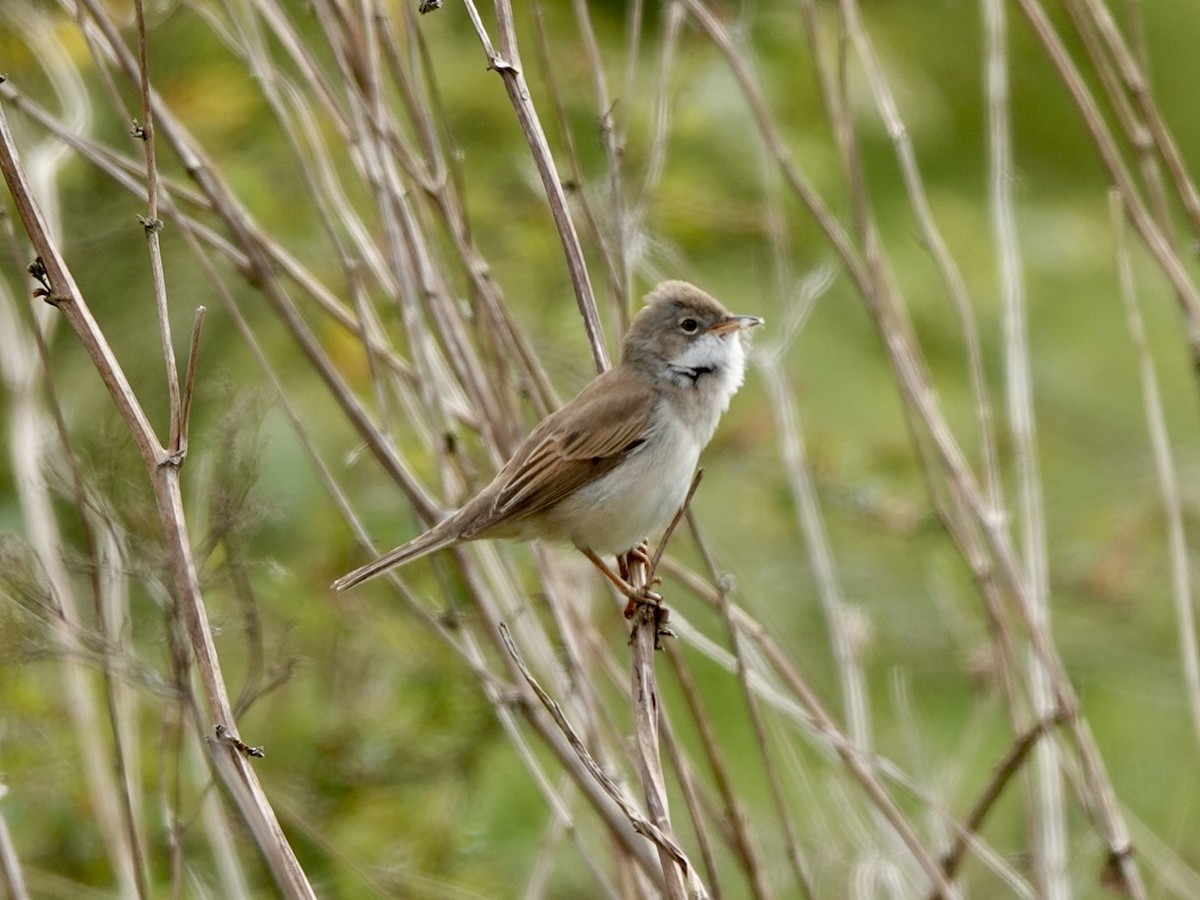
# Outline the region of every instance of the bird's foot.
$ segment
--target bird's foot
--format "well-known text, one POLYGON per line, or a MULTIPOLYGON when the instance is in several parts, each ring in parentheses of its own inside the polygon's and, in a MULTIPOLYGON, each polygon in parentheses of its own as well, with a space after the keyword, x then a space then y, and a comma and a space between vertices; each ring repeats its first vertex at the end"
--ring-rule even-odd
POLYGON ((628 601, 624 612, 625 618, 633 620, 640 612, 645 618, 638 621, 653 625, 655 632, 655 649, 661 649, 660 638, 675 635, 666 625, 670 613, 662 603, 664 597, 653 589, 662 584, 662 579, 653 574, 643 586, 635 587, 630 582, 630 573, 627 558, 644 559, 645 549, 645 544, 618 559, 621 571, 619 575, 615 573, 594 553, 588 549, 582 549, 583 553, 628 601))
POLYGON ((632 619, 638 609, 644 607, 649 607, 666 611, 662 606, 663 596, 652 589, 662 584, 661 578, 654 576, 641 588, 634 587, 626 582, 623 591, 628 600, 624 613, 625 618, 632 619))
POLYGON ((633 621, 634 625, 630 640, 632 642, 639 626, 645 626, 653 629, 655 650, 662 650, 661 639, 665 637, 675 637, 675 633, 668 626, 670 611, 663 603, 663 597, 652 589, 661 584, 661 579, 654 575, 646 585, 640 588, 629 587, 628 600, 624 613, 625 617, 633 621))
POLYGON ((631 579, 632 563, 637 562, 649 567, 653 559, 653 554, 650 553, 648 541, 642 541, 638 546, 617 557, 620 576, 627 584, 631 579))
POLYGON ((648 541, 643 541, 618 559, 622 574, 628 585, 635 564, 639 563, 649 571, 649 578, 644 586, 636 588, 631 586, 625 591, 628 601, 624 614, 627 619, 634 619, 640 609, 645 611, 646 617, 643 621, 653 626, 655 633, 655 649, 661 649, 660 637, 675 635, 666 625, 669 617, 669 611, 662 603, 663 598, 654 588, 662 584, 662 579, 652 571, 655 556, 650 551, 648 541))

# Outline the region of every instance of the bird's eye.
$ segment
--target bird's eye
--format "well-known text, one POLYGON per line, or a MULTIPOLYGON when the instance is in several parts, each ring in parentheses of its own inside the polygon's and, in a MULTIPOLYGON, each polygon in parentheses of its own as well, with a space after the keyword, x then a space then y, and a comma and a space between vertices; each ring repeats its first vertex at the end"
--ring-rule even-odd
POLYGON ((680 329, 686 334, 695 334, 699 329, 700 325, 697 319, 690 317, 686 317, 680 320, 679 325, 680 329))

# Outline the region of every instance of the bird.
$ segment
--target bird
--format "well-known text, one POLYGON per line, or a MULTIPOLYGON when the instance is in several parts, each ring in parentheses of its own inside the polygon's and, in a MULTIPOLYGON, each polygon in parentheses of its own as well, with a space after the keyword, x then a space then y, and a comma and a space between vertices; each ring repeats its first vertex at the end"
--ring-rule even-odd
POLYGON ((764 323, 758 316, 731 314, 719 301, 690 283, 672 279, 653 288, 625 334, 618 364, 592 379, 571 401, 542 419, 489 484, 457 510, 420 535, 333 582, 334 590, 344 591, 394 568, 456 544, 483 539, 547 540, 574 544, 620 588, 623 582, 600 560, 604 555, 623 557, 668 523, 685 504, 701 454, 744 379, 746 359, 742 331, 764 323))

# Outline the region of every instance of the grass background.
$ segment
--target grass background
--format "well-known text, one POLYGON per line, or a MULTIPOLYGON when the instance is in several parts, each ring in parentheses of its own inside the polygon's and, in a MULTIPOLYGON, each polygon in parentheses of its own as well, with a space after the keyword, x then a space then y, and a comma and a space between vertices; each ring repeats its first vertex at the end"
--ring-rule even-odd
MULTIPOLYGON (((229 689, 273 682, 238 718, 243 738, 268 750, 256 768, 307 873, 322 896, 521 896, 547 830, 548 812, 472 673, 379 584, 336 598, 326 585, 364 558, 248 348, 174 229, 161 236, 178 348, 198 305, 207 305, 184 497, 229 689)), ((738 311, 767 318, 760 345, 778 339, 800 277, 827 271, 828 284, 783 357, 826 530, 866 677, 874 749, 958 812, 975 796, 1012 739, 997 685, 995 649, 971 574, 938 520, 876 325, 818 226, 772 173, 738 84, 710 40, 689 23, 676 48, 668 161, 629 242, 635 298, 664 276, 691 279, 738 311)), ((1150 843, 1150 894, 1185 897, 1200 865, 1197 728, 1187 708, 1164 519, 1134 349, 1118 289, 1108 177, 1062 83, 1014 7, 1010 27, 1014 201, 1028 310, 1030 369, 1046 536, 1052 633, 1140 850, 1150 843)), ((981 11, 975 2, 866 2, 862 13, 913 143, 935 217, 970 291, 997 421, 1006 512, 1015 516, 1016 479, 1004 405, 1005 348, 997 256, 989 215, 981 11)), ((463 7, 454 2, 416 21, 438 84, 446 145, 455 148, 474 241, 561 397, 571 395, 593 372, 557 236, 501 80, 489 70, 463 7)), ((0 806, 35 897, 120 894, 78 767, 79 749, 61 704, 60 657, 25 583, 37 578, 14 470, 0 461, 0 510, 7 600, 0 605, 0 764, 8 790, 0 806)), ((693 510, 719 568, 831 708, 839 707, 839 670, 780 455, 781 428, 759 369, 753 369, 709 449, 693 510)), ((136 719, 152 895, 205 895, 216 879, 196 829, 183 831, 187 877, 172 876, 157 798, 166 776, 157 671, 169 665, 163 591, 145 587, 163 562, 152 498, 131 443, 74 335, 61 326, 48 335, 54 392, 102 514, 122 536, 136 719)), ((265 230, 337 292, 345 277, 283 134, 244 64, 209 25, 230 15, 219 3, 162 3, 147 9, 152 82, 265 230)), ((79 156, 67 156, 53 177, 63 247, 79 284, 154 423, 168 415, 138 200, 79 156)), ((980 458, 963 336, 937 270, 919 241, 892 144, 853 57, 845 85, 878 232, 946 417, 973 463, 980 458)), ((795 4, 712 5, 754 67, 787 147, 839 219, 851 221, 851 196, 795 4)), ((896 846, 861 837, 876 826, 831 756, 774 719, 768 723, 819 896, 874 896, 870 873, 896 846)), ((392 491, 256 289, 233 276, 228 283, 316 444, 380 544, 401 542, 421 527, 398 491, 392 491)), ((87 136, 137 158, 74 22, 53 4, 15 4, 0 26, 0 62, 12 90, 55 111, 61 100, 46 72, 73 67, 93 108, 87 136), (34 39, 16 7, 49 31, 34 39)), ((1139 243, 1130 251, 1190 533, 1200 501, 1196 384, 1177 302, 1139 243)), ((610 79, 626 187, 635 194, 653 146, 654 75, 667 7, 647 6, 637 77, 622 85, 632 6, 608 1, 588 8, 610 79)), ((1181 1, 1111 6, 1130 32, 1140 22, 1158 104, 1187 164, 1200 157, 1200 126, 1192 98, 1200 19, 1181 1)), ((752 760, 758 749, 737 682, 682 640, 779 896, 791 896, 765 774, 752 760)), ((578 187, 604 209, 607 169, 589 68, 570 5, 540 6, 553 77, 586 181, 578 187)), ((1018 871, 1029 873, 1031 788, 1009 789, 981 834, 1018 871)), ((1068 880, 1076 897, 1099 896, 1105 850, 1078 802, 1066 802, 1068 880)), ((362 343, 302 303, 329 357, 367 403, 373 391, 362 343)), ((561 168, 566 160, 529 9, 516 15, 527 80, 561 168)), ((78 507, 58 461, 46 467, 74 579, 89 582, 78 507)), ((433 606, 472 616, 468 593, 447 569, 422 561, 405 578, 433 606)), ((620 616, 563 550, 564 565, 595 593, 595 632, 619 660, 627 637, 620 616)), ((596 883, 568 847, 553 863, 548 896, 598 896, 596 883)), ((444 461, 399 419, 393 438, 426 484, 438 483, 444 461)), ((355 207, 379 226, 343 139, 319 120, 355 207)), ((506 548, 533 617, 551 619, 529 551, 506 548)), ((720 632, 720 616, 667 578, 667 602, 704 633, 720 632)), ((17 303, 28 297, 27 254, 11 220, 4 284, 17 303)), ((316 14, 302 4, 284 5, 319 61, 337 78, 316 14)), ((30 157, 57 141, 10 105, 7 114, 30 157)), ((254 897, 274 890, 247 840, 238 854, 254 897)), ((972 897, 1014 895, 978 863, 966 869, 972 897)), ((493 470, 487 450, 465 426, 457 432, 480 479, 493 470)), ((824 40, 835 47, 840 20, 833 5, 820 4, 824 40)), ((685 565, 702 566, 694 541, 680 534, 671 550, 685 565)), ((1191 278, 1196 237, 1171 213, 1191 278)), ((1078 58, 1083 52, 1062 8, 1048 5, 1078 58)), ((185 791, 178 813, 187 819, 204 790, 202 779, 185 791)), ((938 846, 923 803, 902 801, 938 846)), ((679 687, 664 675, 664 707, 682 709, 679 687)), ((469 291, 463 268, 446 265, 451 292, 469 291)), ((185 181, 179 161, 160 148, 162 173, 185 181)), ((602 319, 615 351, 617 318, 602 295, 602 319)), ((576 827, 600 846, 600 825, 582 812, 576 827)), ((13 442, 9 395, 0 392, 0 425, 13 442)), ((133 45, 129 6, 110 5, 133 45)), ((619 723, 626 702, 610 687, 604 695, 619 723)), ((585 251, 599 283, 600 251, 585 235, 585 251)), ((406 346, 393 310, 385 326, 406 346)), ((915 877, 893 895, 918 895, 915 877)), ((731 876, 722 895, 748 890, 731 876)))

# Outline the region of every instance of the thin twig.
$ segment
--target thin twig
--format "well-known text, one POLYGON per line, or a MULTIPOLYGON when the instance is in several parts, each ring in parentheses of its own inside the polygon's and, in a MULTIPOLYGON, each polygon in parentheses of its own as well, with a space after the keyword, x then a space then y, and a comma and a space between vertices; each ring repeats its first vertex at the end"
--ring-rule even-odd
POLYGON ((669 718, 663 717, 660 722, 663 741, 667 749, 667 753, 684 798, 684 802, 696 836, 705 873, 705 885, 710 890, 713 900, 720 900, 721 894, 719 870, 709 826, 705 820, 699 784, 685 750, 674 731, 669 718))
POLYGON ((495 4, 502 55, 495 50, 472 0, 463 0, 488 60, 489 67, 500 75, 530 149, 543 186, 563 249, 578 305, 597 371, 605 371, 610 364, 601 329, 586 263, 569 210, 565 194, 538 116, 530 100, 529 90, 522 72, 511 5, 507 0, 496 0, 495 4))
POLYGON ((1129 173, 1116 142, 1082 74, 1075 64, 1041 3, 1036 0, 1016 0, 1025 15, 1080 112, 1102 161, 1120 195, 1135 229, 1157 262, 1174 290, 1187 326, 1187 338, 1192 357, 1194 374, 1200 380, 1200 293, 1169 241, 1155 221, 1129 173))
POLYGON ((1016 738, 1003 758, 994 768, 992 775, 984 789, 961 824, 952 846, 942 857, 943 870, 948 879, 954 879, 970 843, 970 838, 980 830, 984 820, 1002 794, 1009 781, 1020 769, 1029 753, 1044 734, 1061 724, 1064 719, 1061 715, 1054 715, 1040 721, 1016 738))
POLYGON ((759 647, 793 693, 800 700, 820 730, 830 741, 836 751, 912 855, 914 859, 935 886, 935 895, 949 900, 959 895, 877 776, 869 759, 840 732, 814 692, 799 675, 788 658, 760 625, 743 620, 737 620, 737 630, 748 637, 759 647))
MULTIPOLYGON (((1049 628, 1048 596, 1049 586, 1045 517, 1039 466, 1025 295, 1013 201, 1008 79, 1006 62, 1007 30, 1002 3, 991 0, 985 4, 985 25, 988 37, 988 64, 986 72, 989 120, 989 190, 992 224, 999 262, 1004 318, 1005 376, 1010 430, 1014 447, 1018 500, 1017 510, 1027 589, 1032 610, 1041 626, 1049 628)), ((1059 750, 1052 742, 1045 742, 1036 751, 1035 779, 1037 812, 1034 816, 1033 866, 1040 891, 1048 898, 1066 898, 1070 894, 1067 876, 1067 835, 1059 750)), ((1048 671, 1034 655, 1028 661, 1034 714, 1040 722, 1057 708, 1048 671)))
POLYGON ((702 466, 695 471, 683 503, 673 516, 663 534, 647 568, 649 579, 654 577, 670 539, 680 523, 687 513, 704 474, 704 470, 702 466))
MULTIPOLYGON (((0 811, 0 880, 11 900, 29 900, 29 895, 25 882, 23 870, 4 815, 0 811)), ((0 784, 0 801, 8 789, 0 784)))
POLYGON ((712 716, 705 708, 695 681, 675 644, 671 642, 666 645, 667 658, 671 665, 700 738, 705 757, 724 806, 724 818, 731 835, 731 846, 748 880, 751 896, 758 900, 766 900, 771 894, 767 887, 762 864, 749 829, 749 817, 733 783, 728 766, 719 748, 712 716))
POLYGON ((1125 219, 1116 197, 1111 197, 1111 214, 1116 240, 1116 261, 1118 280, 1130 335, 1137 358, 1147 424, 1164 511, 1173 596, 1182 672, 1194 734, 1200 746, 1200 650, 1197 631, 1183 500, 1155 366, 1149 348, 1134 278, 1125 228, 1125 219))
MULTIPOLYGON (((0 373, 9 392, 9 452, 16 495, 26 534, 46 583, 47 627, 50 643, 61 656, 61 695, 65 714, 78 738, 81 769, 109 862, 122 891, 131 896, 145 889, 143 873, 139 873, 144 857, 132 812, 131 779, 126 779, 122 721, 114 712, 119 679, 113 677, 113 655, 109 641, 101 639, 96 661, 88 662, 88 633, 68 568, 60 550, 66 542, 58 522, 51 486, 53 460, 63 458, 70 474, 70 490, 78 515, 81 544, 93 575, 90 580, 94 606, 103 608, 99 543, 89 510, 88 488, 80 457, 73 446, 65 415, 52 381, 48 337, 59 317, 46 318, 42 304, 32 307, 0 286, 0 373), (100 706, 87 669, 99 667, 104 679, 103 692, 110 728, 117 737, 117 764, 104 752, 108 744, 101 719, 100 706), (54 424, 53 432, 46 427, 41 392, 54 424)), ((12 230, 12 220, 5 218, 5 234, 20 272, 27 247, 12 230)))
POLYGON ((673 865, 677 865, 687 879, 691 898, 706 897, 707 893, 701 889, 697 894, 698 883, 686 854, 657 824, 641 814, 622 793, 620 789, 596 762, 573 727, 563 714, 560 706, 540 685, 529 670, 512 640, 507 626, 501 622, 499 629, 505 647, 523 677, 567 740, 591 776, 621 809, 637 832, 649 838, 661 853, 665 853, 673 865))
POLYGON ((1111 53, 1128 91, 1141 115, 1154 146, 1158 150, 1175 190, 1174 196, 1179 200, 1188 218, 1194 237, 1200 237, 1200 192, 1187 168, 1179 149, 1156 104, 1148 72, 1144 62, 1140 64, 1118 28, 1108 7, 1096 0, 1083 0, 1084 5, 1111 53))
POLYGON ((858 0, 840 0, 847 31, 863 64, 876 106, 893 143, 920 238, 937 266, 958 318, 965 348, 983 468, 992 499, 998 499, 999 483, 998 455, 992 409, 984 374, 984 362, 980 331, 972 300, 960 268, 955 261, 935 220, 909 132, 900 114, 897 103, 862 19, 858 0))
MULTIPOLYGON (((659 747, 659 696, 654 667, 654 657, 659 641, 660 622, 655 609, 649 604, 636 606, 631 637, 631 698, 633 705, 637 771, 641 781, 651 822, 665 837, 672 834, 670 817, 659 747)), ((682 900, 686 896, 683 878, 691 872, 686 865, 681 873, 676 865, 680 859, 660 843, 658 849, 665 880, 665 896, 673 900, 682 900)), ((636 588, 645 575, 633 574, 632 570, 640 567, 631 566, 631 584, 636 588)))
MULTIPOLYGON (((654 664, 655 652, 660 648, 660 636, 665 634, 666 610, 652 603, 634 603, 630 642, 631 654, 631 698, 633 706, 636 755, 636 766, 652 822, 667 835, 672 834, 669 808, 661 760, 659 737, 659 694, 654 664)), ((703 474, 699 469, 694 476, 685 501, 670 523, 655 555, 649 563, 635 554, 629 554, 626 561, 629 585, 636 591, 649 589, 654 569, 673 530, 686 510, 703 474)), ((681 873, 664 847, 659 849, 666 887, 666 896, 674 900, 682 900, 686 890, 692 894, 691 880, 695 876, 685 867, 681 873)))
MULTIPOLYGON (((106 339, 92 316, 45 224, 22 171, 4 111, 0 106, 0 166, 25 229, 43 265, 50 296, 78 336, 122 414, 141 453, 154 489, 164 541, 170 557, 176 592, 188 630, 209 713, 214 724, 233 723, 232 712, 202 598, 186 525, 177 464, 163 464, 169 457, 155 435, 106 339)), ((212 754, 234 798, 239 803, 281 890, 290 897, 314 897, 313 891, 281 829, 254 772, 237 757, 222 764, 219 753, 212 754)))
POLYGON ((148 64, 148 52, 142 0, 134 0, 135 22, 138 41, 138 67, 142 121, 134 124, 132 134, 142 142, 145 150, 147 215, 141 219, 148 247, 157 314, 159 323, 161 348, 166 369, 169 403, 169 437, 166 448, 175 465, 181 462, 186 450, 182 444, 183 416, 178 367, 175 357, 159 235, 163 226, 158 216, 158 184, 153 111, 148 64))
POLYGON ((726 581, 719 576, 706 543, 702 538, 693 519, 689 516, 692 533, 712 582, 717 585, 717 602, 726 630, 732 654, 736 663, 736 673, 745 709, 750 719, 755 744, 770 791, 786 854, 796 886, 801 896, 810 900, 816 896, 808 866, 797 838, 795 824, 771 750, 761 712, 750 684, 750 672, 739 631, 734 619, 726 581))
POLYGON ((180 414, 179 450, 186 453, 190 427, 190 419, 196 379, 200 344, 206 308, 200 305, 196 310, 189 348, 180 414))

